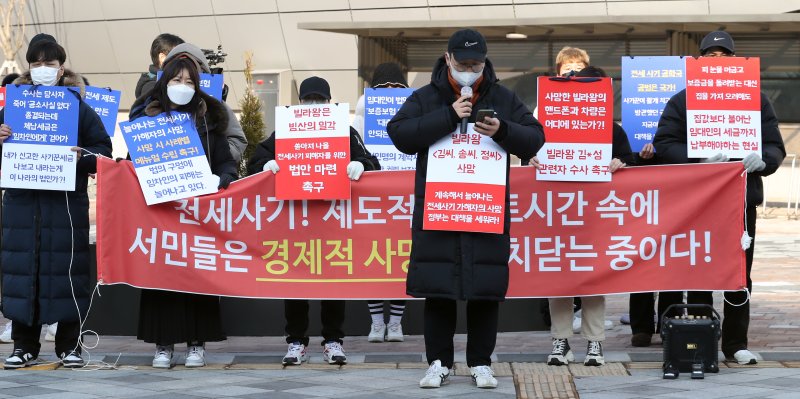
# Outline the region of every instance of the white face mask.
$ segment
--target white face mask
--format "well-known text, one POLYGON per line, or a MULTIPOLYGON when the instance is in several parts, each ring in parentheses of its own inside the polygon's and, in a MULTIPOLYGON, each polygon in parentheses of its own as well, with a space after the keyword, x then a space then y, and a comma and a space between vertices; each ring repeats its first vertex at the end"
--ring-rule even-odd
POLYGON ((51 86, 55 85, 58 79, 58 75, 60 68, 57 68, 45 66, 40 66, 42 67, 37 67, 30 70, 32 80, 35 85, 40 85, 51 86))
POLYGON ((171 102, 177 105, 185 105, 189 103, 192 99, 195 93, 195 89, 191 87, 184 84, 177 84, 168 86, 167 91, 168 96, 171 102))
POLYGON ((471 86, 479 79, 482 74, 482 71, 478 72, 474 72, 468 71, 460 72, 451 67, 451 74, 454 79, 457 83, 463 87, 471 86))

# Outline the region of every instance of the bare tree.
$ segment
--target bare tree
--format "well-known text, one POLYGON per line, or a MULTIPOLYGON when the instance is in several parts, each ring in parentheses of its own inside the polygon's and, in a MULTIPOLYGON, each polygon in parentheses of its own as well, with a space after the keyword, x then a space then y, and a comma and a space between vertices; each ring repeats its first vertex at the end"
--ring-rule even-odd
POLYGON ((3 26, 0 26, 0 45, 3 51, 5 60, 0 68, 0 75, 6 75, 14 72, 19 73, 20 69, 16 61, 16 56, 18 52, 22 47, 24 43, 25 23, 25 14, 26 0, 7 0, 0 3, 0 20, 3 26))

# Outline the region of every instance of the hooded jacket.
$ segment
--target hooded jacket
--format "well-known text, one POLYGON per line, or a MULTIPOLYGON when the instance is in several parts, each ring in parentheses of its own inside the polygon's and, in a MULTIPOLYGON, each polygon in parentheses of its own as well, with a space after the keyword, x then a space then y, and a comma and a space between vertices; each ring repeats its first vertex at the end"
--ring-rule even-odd
MULTIPOLYGON (((413 297, 503 301, 508 287, 510 244, 509 176, 510 158, 507 164, 504 229, 502 234, 422 230, 425 199, 425 187, 428 164, 428 150, 430 146, 456 130, 460 120, 451 105, 459 97, 448 82, 448 67, 442 56, 437 62, 431 75, 431 83, 415 91, 387 125, 388 134, 395 146, 403 153, 417 155, 415 186, 415 201, 412 225, 412 248, 407 280, 407 293, 413 297)), ((530 111, 513 92, 498 84, 491 61, 486 59, 482 82, 476 91, 478 96, 470 119, 472 123, 479 109, 493 109, 502 123, 493 139, 508 152, 524 159, 532 158, 544 143, 543 129, 530 111)))
MULTIPOLYGON (((3 198, 2 221, 2 312, 6 318, 31 326, 46 323, 50 324, 61 321, 78 321, 78 314, 85 318, 90 298, 89 201, 87 192, 88 174, 96 172, 96 157, 88 153, 111 156, 112 144, 101 120, 91 107, 82 100, 81 95, 85 90, 82 76, 67 69, 57 85, 79 87, 81 94, 73 93, 79 98, 78 119, 78 146, 86 149, 77 164, 76 189, 71 192, 21 189, 6 189, 3 198), (38 315, 34 305, 38 303, 38 315)), ((30 73, 26 72, 15 80, 14 84, 32 84, 30 73)), ((4 111, 0 111, 0 122, 4 122, 4 111)))
MULTIPOLYGON (((653 140, 654 146, 659 157, 660 163, 669 164, 696 163, 701 161, 697 158, 688 158, 687 140, 686 99, 686 91, 682 90, 674 95, 668 102, 659 121, 657 130, 653 140)), ((786 155, 786 151, 778 125, 778 120, 769 99, 761 92, 761 156, 766 165, 764 170, 751 173, 747 175, 747 205, 752 208, 763 203, 763 187, 762 176, 768 176, 774 173, 782 163, 786 155)))

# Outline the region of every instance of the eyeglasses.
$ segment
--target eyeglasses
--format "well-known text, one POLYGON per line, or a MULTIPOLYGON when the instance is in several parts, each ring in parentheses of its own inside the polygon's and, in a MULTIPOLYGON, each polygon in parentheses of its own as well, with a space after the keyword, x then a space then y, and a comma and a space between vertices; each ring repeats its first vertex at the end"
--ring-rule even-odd
POLYGON ((467 65, 460 63, 453 58, 451 58, 451 63, 454 69, 459 72, 465 72, 469 70, 473 72, 481 72, 484 67, 484 63, 478 62, 479 63, 474 63, 467 65))

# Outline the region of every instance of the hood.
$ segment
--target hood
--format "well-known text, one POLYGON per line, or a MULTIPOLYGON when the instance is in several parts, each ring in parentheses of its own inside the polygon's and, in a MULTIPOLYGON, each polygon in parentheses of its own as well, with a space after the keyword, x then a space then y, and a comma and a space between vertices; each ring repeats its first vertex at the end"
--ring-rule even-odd
MULTIPOLYGON (((81 98, 85 97, 85 85, 82 75, 65 68, 62 78, 57 82, 56 86, 73 87, 78 87, 80 90, 80 94, 81 98)), ((26 71, 18 78, 14 80, 13 84, 20 85, 32 85, 34 84, 31 77, 30 71, 26 71)))

